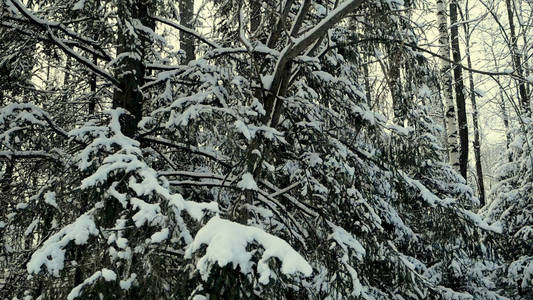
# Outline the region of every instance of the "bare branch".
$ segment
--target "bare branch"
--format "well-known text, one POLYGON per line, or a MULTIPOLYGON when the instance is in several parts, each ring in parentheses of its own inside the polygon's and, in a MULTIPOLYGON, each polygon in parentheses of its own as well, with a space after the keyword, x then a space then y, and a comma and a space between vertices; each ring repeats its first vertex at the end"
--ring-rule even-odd
POLYGON ((186 27, 167 19, 157 16, 150 16, 151 19, 155 20, 172 27, 188 34, 191 35, 197 39, 212 47, 213 48, 220 48, 222 47, 215 42, 209 40, 205 37, 199 33, 191 29, 186 27))

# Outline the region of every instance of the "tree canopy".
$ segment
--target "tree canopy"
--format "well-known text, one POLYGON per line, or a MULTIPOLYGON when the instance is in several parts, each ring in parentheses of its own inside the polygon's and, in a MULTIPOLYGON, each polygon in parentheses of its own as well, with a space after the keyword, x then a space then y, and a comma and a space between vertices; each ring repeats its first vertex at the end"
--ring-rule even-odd
MULTIPOLYGON (((531 296, 533 272, 530 129, 515 134, 498 178, 493 202, 477 213, 480 203, 474 190, 450 163, 441 116, 436 115, 445 85, 421 44, 424 28, 415 23, 412 12, 420 3, 393 1, 249 0, 206 1, 126 0, 3 0, 0 29, 0 234, 0 297, 9 299, 523 299, 531 296)), ((523 128, 531 126, 526 116, 523 128)))

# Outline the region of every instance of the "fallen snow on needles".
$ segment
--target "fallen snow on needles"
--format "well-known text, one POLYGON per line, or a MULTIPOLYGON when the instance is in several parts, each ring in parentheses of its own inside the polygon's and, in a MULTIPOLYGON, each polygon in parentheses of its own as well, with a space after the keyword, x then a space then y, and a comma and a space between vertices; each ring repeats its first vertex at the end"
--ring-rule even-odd
POLYGON ((306 276, 311 276, 312 269, 308 262, 285 241, 258 228, 252 227, 221 219, 220 217, 215 216, 202 228, 198 232, 194 240, 185 253, 188 258, 203 245, 207 245, 206 254, 197 262, 197 268, 206 280, 210 270, 211 263, 216 262, 222 268, 231 262, 235 268, 239 266, 242 273, 247 274, 251 272, 253 263, 251 260, 252 256, 251 252, 246 251, 246 246, 255 241, 265 249, 261 258, 257 264, 257 271, 260 273, 259 282, 267 285, 272 274, 267 262, 269 258, 275 257, 281 260, 281 272, 284 274, 294 274, 299 272, 306 276))

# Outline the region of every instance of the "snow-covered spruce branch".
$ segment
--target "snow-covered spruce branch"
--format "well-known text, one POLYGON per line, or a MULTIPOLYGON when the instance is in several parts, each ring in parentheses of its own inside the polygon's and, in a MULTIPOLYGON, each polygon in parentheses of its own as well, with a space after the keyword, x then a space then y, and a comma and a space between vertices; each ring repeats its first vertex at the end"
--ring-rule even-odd
POLYGON ((59 39, 55 36, 49 27, 47 29, 48 34, 53 41, 68 55, 72 57, 82 64, 88 67, 91 71, 107 80, 120 90, 121 89, 119 81, 115 79, 112 75, 105 71, 101 69, 90 60, 77 53, 72 49, 66 45, 59 39))
POLYGON ((27 151, 0 151, 0 159, 41 159, 49 160, 57 162, 61 162, 62 161, 59 156, 51 154, 49 151, 37 150, 31 150, 27 151))
POLYGON ((207 245, 206 253, 197 261, 197 267, 205 281, 207 280, 211 267, 210 262, 217 262, 220 267, 225 267, 229 262, 233 263, 234 267, 239 266, 242 273, 247 274, 252 272, 253 265, 251 260, 252 254, 246 250, 247 245, 255 241, 265 248, 257 265, 257 271, 260 276, 258 281, 264 285, 268 284, 271 277, 274 277, 267 261, 273 256, 281 260, 281 271, 284 275, 301 273, 307 277, 311 275, 313 270, 310 264, 285 241, 279 238, 265 232, 258 228, 244 225, 221 219, 216 215, 198 232, 193 242, 188 248, 185 253, 185 258, 191 258, 192 254, 201 248, 202 245, 207 245))
MULTIPOLYGON (((193 181, 189 180, 181 181, 169 181, 169 184, 173 185, 184 186, 188 185, 197 186, 204 186, 221 187, 238 189, 238 187, 231 184, 239 180, 235 176, 229 177, 219 174, 182 171, 164 171, 157 173, 161 176, 181 176, 202 179, 208 179, 215 180, 211 182, 207 181, 193 181)), ((288 194, 289 191, 301 185, 301 182, 295 182, 284 188, 278 188, 267 180, 263 179, 258 182, 274 192, 270 193, 257 188, 257 192, 262 196, 271 201, 278 206, 285 209, 275 197, 282 196, 290 202, 297 208, 306 214, 313 217, 317 217, 320 215, 315 211, 318 209, 310 207, 308 204, 304 204, 288 194)))
POLYGON ((111 55, 104 49, 95 41, 89 38, 81 36, 75 32, 69 29, 62 24, 58 22, 49 21, 38 17, 23 4, 18 0, 4 0, 9 7, 10 2, 27 20, 45 30, 48 27, 60 30, 68 36, 81 42, 82 43, 88 44, 97 49, 90 52, 101 52, 97 55, 107 61, 111 61, 111 55))
MULTIPOLYGON (((32 103, 23 103, 21 104, 13 103, 0 109, 0 124, 5 124, 8 119, 13 118, 14 119, 8 122, 27 122, 33 125, 47 127, 59 136, 71 140, 80 145, 86 145, 85 142, 75 137, 70 136, 68 132, 56 124, 51 118, 49 114, 40 107, 32 103)), ((10 132, 8 130, 0 135, 0 137, 4 136, 10 132)))
MULTIPOLYGON (((168 185, 181 186, 189 186, 210 187, 227 188, 237 190, 242 190, 243 188, 240 183, 234 184, 239 179, 235 177, 226 178, 225 176, 204 173, 182 172, 165 172, 159 174, 164 174, 167 176, 181 176, 198 178, 203 179, 209 179, 209 181, 196 181, 190 180, 172 181, 168 181, 168 185)), ((298 182, 283 189, 276 189, 276 192, 271 194, 255 186, 253 190, 258 193, 257 199, 273 211, 276 216, 283 222, 285 222, 283 216, 276 208, 276 207, 280 209, 280 211, 287 211, 287 207, 274 197, 283 195, 290 190, 300 184, 298 182)), ((299 237, 305 232, 300 227, 298 222, 290 213, 287 216, 290 222, 298 228, 299 234, 292 233, 305 246, 305 241, 299 237)), ((291 227, 286 223, 287 228, 292 232, 291 227)), ((269 188, 274 189, 273 185, 271 183, 269 188)), ((296 206, 296 207, 301 209, 301 204, 296 206)))
MULTIPOLYGON (((13 29, 22 34, 29 37, 36 38, 44 42, 55 44, 55 42, 47 35, 40 34, 36 32, 30 30, 26 30, 27 25, 35 24, 30 20, 24 19, 8 16, 5 18, 12 21, 4 21, 0 22, 0 26, 8 28, 13 29), (13 21, 24 24, 24 26, 13 23, 13 21)), ((94 49, 79 41, 66 39, 62 38, 57 38, 62 42, 70 47, 76 47, 91 54, 99 59, 106 61, 110 61, 111 59, 108 54, 102 54, 101 52, 94 49)))
POLYGON ((234 177, 228 178, 227 179, 225 175, 211 173, 203 172, 178 171, 162 171, 157 173, 160 174, 158 175, 167 177, 172 176, 180 176, 193 178, 204 179, 210 179, 225 180, 225 179, 230 183, 234 181, 235 179, 234 177))
POLYGON ((67 55, 75 59, 75 60, 89 68, 92 72, 102 77, 111 83, 120 90, 120 83, 112 75, 101 69, 97 66, 90 60, 77 53, 71 48, 68 46, 52 32, 51 28, 59 28, 63 31, 71 32, 56 22, 52 22, 38 18, 33 14, 22 4, 17 0, 6 0, 14 5, 19 11, 23 15, 34 24, 37 25, 46 31, 51 40, 67 55))

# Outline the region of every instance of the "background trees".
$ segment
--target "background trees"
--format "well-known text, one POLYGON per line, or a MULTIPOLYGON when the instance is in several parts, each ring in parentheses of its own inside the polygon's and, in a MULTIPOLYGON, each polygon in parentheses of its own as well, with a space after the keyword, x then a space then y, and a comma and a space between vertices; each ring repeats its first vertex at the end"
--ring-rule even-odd
MULTIPOLYGON (((498 233, 511 232, 494 207, 484 220, 472 211, 480 205, 466 181, 449 165, 447 151, 440 141, 443 129, 431 115, 442 98, 454 112, 453 89, 460 94, 459 73, 452 84, 452 66, 458 71, 459 56, 450 59, 446 2, 439 3, 442 75, 450 80, 440 81, 423 33, 428 29, 415 22, 427 3, 340 1, 179 1, 115 1, 91 0, 72 2, 3 0, 1 35, 9 38, 1 46, 2 106, 0 113, 1 202, 2 263, 1 296, 23 298, 145 298, 170 299, 391 298, 500 299, 504 296, 527 295, 523 289, 501 289, 506 281, 498 281, 499 263, 509 267, 506 279, 527 278, 527 258, 499 257, 498 233)), ((503 81, 525 82, 521 73, 476 69, 469 64, 465 69, 503 81)), ((459 46, 458 25, 452 18, 454 48, 459 46)), ((456 113, 447 113, 447 130, 453 131, 456 113)), ((528 160, 521 153, 510 155, 515 163, 528 160)), ((449 138, 447 147, 453 147, 458 139, 449 138)), ((512 100, 509 89, 500 90, 512 100)))

